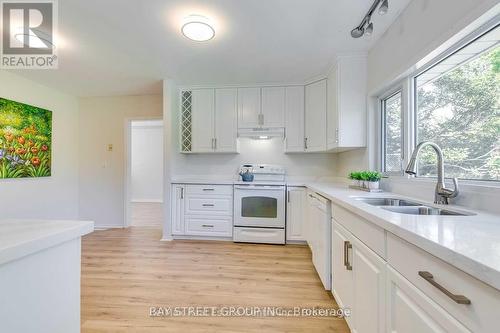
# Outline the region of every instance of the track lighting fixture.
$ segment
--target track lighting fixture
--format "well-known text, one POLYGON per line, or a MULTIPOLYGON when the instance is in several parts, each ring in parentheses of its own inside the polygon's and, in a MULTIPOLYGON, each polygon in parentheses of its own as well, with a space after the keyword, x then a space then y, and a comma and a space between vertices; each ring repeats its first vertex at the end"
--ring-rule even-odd
POLYGON ((385 15, 388 11, 389 7, 388 2, 388 0, 383 0, 381 5, 380 6, 378 11, 380 15, 385 15))
POLYGON ((360 24, 355 28, 351 32, 351 36, 354 38, 359 38, 365 34, 368 36, 373 33, 373 24, 371 21, 371 17, 376 8, 380 5, 378 12, 381 16, 387 13, 389 7, 388 0, 375 0, 365 16, 363 18, 360 24))
POLYGON ((365 35, 370 36, 373 32, 373 24, 371 21, 366 28, 365 31, 365 35))

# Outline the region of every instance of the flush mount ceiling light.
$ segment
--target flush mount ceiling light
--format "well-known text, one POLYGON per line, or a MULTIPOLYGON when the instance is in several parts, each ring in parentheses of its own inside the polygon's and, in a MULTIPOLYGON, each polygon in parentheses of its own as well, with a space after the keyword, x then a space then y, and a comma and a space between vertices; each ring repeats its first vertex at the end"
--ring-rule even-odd
POLYGON ((351 31, 351 36, 354 38, 359 38, 365 34, 368 36, 372 34, 373 30, 373 24, 371 21, 371 17, 373 13, 380 4, 379 11, 379 15, 383 15, 387 13, 389 7, 388 0, 375 0, 365 16, 364 17, 359 25, 351 31))
POLYGON ((197 15, 193 15, 186 17, 182 26, 181 29, 182 34, 187 38, 199 42, 211 40, 215 35, 215 31, 211 24, 209 19, 203 16, 197 15))

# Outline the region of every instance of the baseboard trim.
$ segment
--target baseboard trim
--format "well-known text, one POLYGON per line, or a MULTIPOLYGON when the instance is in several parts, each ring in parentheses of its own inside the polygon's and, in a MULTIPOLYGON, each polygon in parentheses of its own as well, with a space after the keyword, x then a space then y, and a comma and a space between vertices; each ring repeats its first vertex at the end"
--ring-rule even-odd
POLYGON ((126 228, 124 226, 110 225, 99 225, 94 227, 94 230, 100 230, 117 229, 122 229, 126 228))
POLYGON ((134 203, 163 203, 163 200, 161 199, 132 199, 131 202, 134 203))

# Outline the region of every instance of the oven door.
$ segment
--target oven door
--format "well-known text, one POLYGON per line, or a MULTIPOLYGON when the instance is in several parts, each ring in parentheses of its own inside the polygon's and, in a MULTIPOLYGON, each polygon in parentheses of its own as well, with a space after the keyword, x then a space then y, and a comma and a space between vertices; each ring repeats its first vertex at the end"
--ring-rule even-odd
POLYGON ((234 192, 234 226, 241 226, 277 228, 285 228, 285 187, 274 185, 236 185, 234 192))

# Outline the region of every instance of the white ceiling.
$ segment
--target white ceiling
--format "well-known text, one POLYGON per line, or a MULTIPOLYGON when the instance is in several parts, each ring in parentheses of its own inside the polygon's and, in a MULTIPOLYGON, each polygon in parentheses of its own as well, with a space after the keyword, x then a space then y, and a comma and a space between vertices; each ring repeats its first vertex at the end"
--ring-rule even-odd
POLYGON ((411 0, 389 0, 389 13, 382 17, 376 12, 373 16, 375 31, 371 37, 356 39, 349 37, 350 30, 356 26, 371 5, 372 0, 147 0, 59 0, 59 34, 62 41, 59 46, 59 70, 15 70, 20 75, 77 96, 94 96, 157 93, 161 92, 161 79, 169 77, 181 84, 235 84, 300 82, 322 74, 332 62, 334 55, 340 53, 367 51, 411 0), (209 17, 215 24, 216 36, 212 41, 201 43, 193 42, 180 35, 180 26, 183 18, 191 14, 199 14, 209 17))

